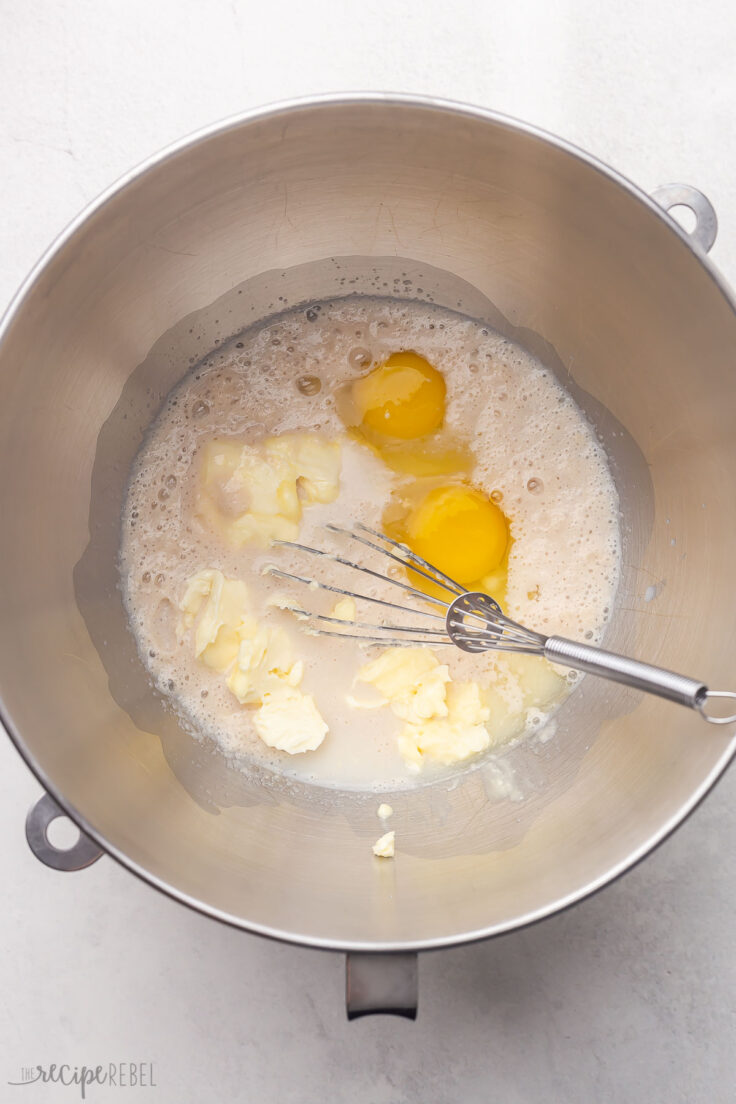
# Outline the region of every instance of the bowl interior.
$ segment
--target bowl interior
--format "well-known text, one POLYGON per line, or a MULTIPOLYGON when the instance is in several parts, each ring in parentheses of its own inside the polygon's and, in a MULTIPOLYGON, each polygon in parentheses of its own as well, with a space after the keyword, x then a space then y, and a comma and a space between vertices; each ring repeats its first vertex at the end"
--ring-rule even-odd
POLYGON ((294 786, 228 769, 218 754, 183 734, 149 689, 124 622, 115 572, 119 511, 129 464, 163 397, 194 361, 226 338, 288 304, 350 293, 374 294, 401 271, 408 297, 427 297, 489 323, 529 349, 560 375, 595 426, 608 452, 623 506, 624 574, 608 645, 698 677, 718 688, 734 688, 734 621, 730 609, 736 558, 736 504, 730 491, 736 446, 731 424, 735 385, 731 362, 736 326, 731 300, 679 231, 632 189, 576 152, 506 120, 436 104, 367 98, 290 106, 224 125, 158 159, 95 207, 52 252, 9 314, 0 346, 0 609, 0 683, 5 721, 44 782, 116 856, 180 898, 246 927, 326 946, 433 946, 511 927, 573 900, 622 869, 677 823, 731 758, 732 738, 685 709, 589 678, 561 710, 556 739, 471 771, 449 784, 421 788, 392 798, 400 847, 394 864, 374 864, 375 798, 294 786))

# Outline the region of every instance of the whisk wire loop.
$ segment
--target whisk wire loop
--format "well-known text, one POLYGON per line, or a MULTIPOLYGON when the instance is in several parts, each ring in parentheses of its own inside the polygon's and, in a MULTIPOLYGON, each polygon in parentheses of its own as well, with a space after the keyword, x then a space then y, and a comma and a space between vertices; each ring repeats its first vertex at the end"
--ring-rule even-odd
POLYGON ((350 527, 329 523, 325 527, 328 532, 339 539, 356 542, 406 571, 418 575, 431 585, 442 589, 450 597, 445 599, 424 592, 411 583, 332 551, 293 541, 279 540, 276 545, 319 558, 324 562, 337 564, 399 589, 418 604, 411 606, 284 570, 271 563, 265 570, 276 577, 299 583, 314 590, 324 590, 351 598, 355 601, 371 603, 393 613, 409 614, 412 620, 405 624, 396 620, 375 622, 356 617, 348 619, 308 610, 296 605, 284 607, 304 622, 305 630, 311 634, 338 637, 387 646, 428 645, 434 646, 455 645, 466 651, 479 652, 490 649, 543 654, 545 638, 506 618, 497 602, 490 596, 481 592, 466 592, 460 583, 403 544, 363 524, 350 527), (435 621, 431 627, 415 623, 419 617, 435 621), (432 605, 432 610, 422 609, 425 604, 432 605))
POLYGON ((304 622, 305 631, 314 635, 353 640, 368 646, 456 646, 472 654, 489 650, 542 656, 557 664, 592 673, 698 710, 706 721, 715 725, 736 723, 736 714, 724 716, 706 709, 710 702, 736 700, 734 692, 710 690, 704 683, 640 661, 557 636, 547 636, 527 628, 506 616, 492 596, 480 591, 467 592, 462 585, 399 542, 361 523, 351 527, 328 524, 325 529, 337 538, 355 542, 437 587, 451 597, 444 600, 392 575, 327 550, 291 541, 275 541, 276 545, 312 556, 327 563, 340 565, 399 590, 419 605, 415 607, 290 572, 270 563, 263 571, 312 589, 330 592, 389 610, 394 619, 388 622, 363 621, 357 617, 346 619, 310 611, 294 604, 283 607, 304 622), (410 624, 397 623, 395 613, 410 614, 410 624), (419 617, 425 618, 425 625, 415 622, 419 617), (427 617, 433 622, 431 627, 426 624, 427 617))

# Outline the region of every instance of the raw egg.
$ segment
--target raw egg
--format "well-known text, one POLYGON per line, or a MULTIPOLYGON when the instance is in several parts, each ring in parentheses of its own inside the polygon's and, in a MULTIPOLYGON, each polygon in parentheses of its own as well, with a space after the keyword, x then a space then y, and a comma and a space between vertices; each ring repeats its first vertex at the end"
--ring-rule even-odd
POLYGON ((423 357, 412 351, 392 353, 388 359, 365 376, 355 381, 352 387, 352 399, 363 427, 380 435, 406 440, 422 437, 438 429, 444 420, 446 387, 443 375, 423 357))
POLYGON ((435 487, 411 512, 405 523, 406 541, 412 550, 459 583, 469 587, 493 572, 502 564, 509 540, 508 522, 498 506, 480 491, 465 484, 435 487))

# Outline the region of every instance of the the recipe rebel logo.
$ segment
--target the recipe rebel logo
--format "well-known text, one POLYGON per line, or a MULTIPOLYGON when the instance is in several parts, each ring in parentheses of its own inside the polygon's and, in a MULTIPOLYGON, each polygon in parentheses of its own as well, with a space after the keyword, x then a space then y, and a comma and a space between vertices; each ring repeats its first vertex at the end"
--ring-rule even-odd
POLYGON ((71 1088, 76 1088, 82 1100, 88 1100, 88 1090, 96 1086, 139 1089, 156 1088, 154 1065, 150 1062, 129 1062, 113 1062, 91 1066, 53 1063, 45 1066, 40 1064, 21 1067, 19 1078, 8 1080, 7 1084, 16 1087, 23 1087, 36 1084, 54 1084, 71 1088))

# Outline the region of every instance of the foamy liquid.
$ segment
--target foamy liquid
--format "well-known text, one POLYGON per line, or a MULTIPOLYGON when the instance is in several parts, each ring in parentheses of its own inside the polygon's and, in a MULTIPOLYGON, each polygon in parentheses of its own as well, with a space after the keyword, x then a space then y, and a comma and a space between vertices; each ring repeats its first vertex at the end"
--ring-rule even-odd
MULTIPOLYGON (((196 519, 194 509, 200 448, 211 438, 234 437, 247 443, 288 431, 313 431, 343 439, 340 495, 333 504, 305 508, 299 540, 325 546, 324 522, 360 521, 377 528, 391 492, 409 477, 394 474, 366 448, 348 440, 335 407, 336 390, 397 350, 411 348, 443 372, 447 386, 446 425, 456 438, 465 440, 477 458, 472 483, 499 498, 513 537, 508 574, 507 605, 510 616, 539 631, 599 642, 612 608, 620 559, 618 499, 605 455, 581 411, 551 373, 519 347, 471 319, 424 304, 354 297, 323 304, 318 309, 290 311, 219 348, 192 370, 172 392, 150 430, 133 467, 123 517, 120 563, 125 602, 141 656, 158 688, 169 696, 192 732, 213 741, 240 766, 255 762, 302 779, 343 787, 389 789, 413 784, 416 780, 399 757, 395 742, 401 723, 387 708, 364 712, 346 704, 357 670, 373 654, 357 643, 305 636, 291 615, 268 606, 269 597, 287 590, 296 603, 327 614, 330 596, 292 588, 260 572, 267 563, 379 595, 381 588, 332 565, 326 576, 313 562, 283 550, 233 549, 196 519), (289 631, 295 655, 305 661, 304 690, 312 694, 330 730, 318 751, 294 756, 267 748, 253 730, 250 712, 228 692, 223 677, 195 660, 191 641, 178 641, 178 606, 188 578, 203 568, 216 568, 247 583, 254 614, 289 631), (321 389, 311 395, 299 381, 317 376, 321 389)), ((503 655, 469 656, 451 647, 436 652, 455 678, 505 686, 510 672, 503 655)))

